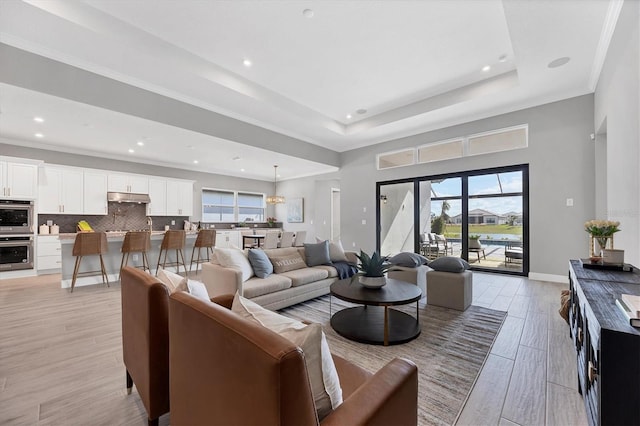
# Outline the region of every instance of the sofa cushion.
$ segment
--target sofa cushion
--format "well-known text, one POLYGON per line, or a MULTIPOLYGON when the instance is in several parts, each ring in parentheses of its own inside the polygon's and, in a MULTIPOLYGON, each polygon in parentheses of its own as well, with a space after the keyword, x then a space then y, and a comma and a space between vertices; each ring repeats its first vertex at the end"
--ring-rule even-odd
POLYGON ((305 254, 305 261, 308 266, 314 266, 327 264, 331 264, 331 259, 329 253, 329 245, 328 241, 321 241, 323 242, 312 244, 306 243, 304 244, 305 254))
POLYGON ((214 251, 221 266, 229 268, 241 269, 243 282, 250 278, 255 274, 246 254, 242 250, 236 249, 216 248, 214 251))
POLYGON ((167 287, 170 293, 173 293, 177 291, 188 291, 187 282, 187 278, 175 273, 165 270, 161 267, 158 267, 157 276, 160 281, 167 287))
POLYGON ((445 272, 461 273, 470 268, 470 265, 464 260, 460 258, 448 256, 444 256, 436 259, 433 261, 428 263, 428 266, 434 270, 438 271, 445 272))
POLYGON ((328 271, 323 269, 313 268, 306 268, 302 269, 294 270, 279 274, 291 279, 292 287, 296 287, 299 286, 324 279, 328 277, 328 271))
POLYGON ((269 257, 269 258, 273 265, 275 274, 278 274, 304 268, 308 268, 305 262, 302 258, 297 252, 290 255, 278 256, 269 257))
POLYGON ((342 403, 342 392, 337 372, 327 341, 320 324, 312 324, 306 325, 299 321, 288 318, 268 310, 236 293, 232 306, 232 311, 249 321, 253 321, 281 335, 302 349, 317 412, 320 420, 322 419, 342 403))
POLYGON ((419 254, 411 252, 402 252, 397 254, 389 259, 389 263, 399 266, 408 267, 417 267, 424 264, 428 262, 427 258, 419 254))
POLYGON ((285 276, 276 274, 272 274, 265 278, 252 277, 252 278, 243 283, 243 293, 244 297, 251 298, 287 289, 292 286, 292 280, 285 276))
POLYGON ((328 265, 320 265, 312 267, 312 269, 319 269, 327 271, 328 275, 329 278, 333 278, 338 276, 338 273, 335 267, 328 265))
POLYGON ((189 293, 198 298, 207 301, 211 301, 209 296, 205 284, 199 281, 188 279, 187 283, 188 291, 189 293))
POLYGON ((273 265, 264 251, 260 249, 250 249, 248 253, 248 258, 256 276, 260 278, 265 278, 272 274, 274 270, 273 265))
MULTIPOLYGON (((335 262, 340 261, 347 262, 348 260, 345 254, 344 249, 342 245, 340 240, 334 242, 329 240, 329 255, 331 262, 335 262)), ((316 236, 316 242, 320 243, 320 242, 324 241, 316 236)))

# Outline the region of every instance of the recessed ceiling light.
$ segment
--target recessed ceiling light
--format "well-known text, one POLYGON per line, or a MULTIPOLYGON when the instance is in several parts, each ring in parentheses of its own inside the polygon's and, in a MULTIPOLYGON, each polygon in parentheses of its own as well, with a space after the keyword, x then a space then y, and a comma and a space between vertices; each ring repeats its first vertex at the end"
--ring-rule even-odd
POLYGON ((359 109, 356 111, 358 115, 359 114, 362 115, 362 114, 366 114, 367 112, 367 110, 365 109, 361 109, 363 108, 359 109))
POLYGON ((312 18, 314 15, 314 11, 311 9, 304 9, 303 12, 302 11, 304 17, 308 18, 312 18))
POLYGON ((142 141, 138 141, 137 144, 139 146, 144 146, 144 142, 142 141))
POLYGON ((346 117, 346 119, 351 119, 352 117, 352 115, 351 114, 347 114, 346 117))
POLYGON ((35 133, 35 135, 34 136, 38 138, 42 138, 45 136, 41 133, 35 133))
POLYGON ((44 119, 40 117, 34 117, 33 120, 39 123, 45 122, 44 121, 44 119))
POLYGON ((240 171, 243 172, 246 170, 243 168, 241 168, 240 171))
POLYGON ((504 63, 502 62, 506 62, 507 58, 507 55, 505 54, 502 55, 498 58, 499 62, 504 63))
POLYGON ((483 67, 482 70, 483 72, 487 72, 490 71, 491 67, 488 65, 487 65, 483 67))
POLYGON ((252 65, 252 61, 248 59, 244 59, 243 61, 243 65, 246 67, 251 67, 252 65))
POLYGON ((130 153, 134 153, 136 151, 133 149, 128 149, 129 154, 130 153))
POLYGON ((570 58, 568 57, 560 57, 562 58, 558 58, 552 61, 548 64, 548 68, 555 68, 560 67, 566 64, 570 61, 570 58))
POLYGON ((199 161, 198 160, 194 160, 193 162, 194 164, 198 164, 199 161))

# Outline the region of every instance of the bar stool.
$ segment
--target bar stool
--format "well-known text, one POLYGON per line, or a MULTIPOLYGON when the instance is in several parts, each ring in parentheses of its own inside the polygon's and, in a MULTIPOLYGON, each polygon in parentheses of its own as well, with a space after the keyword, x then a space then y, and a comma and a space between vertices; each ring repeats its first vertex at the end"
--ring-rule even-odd
POLYGON ((121 249, 122 255, 120 270, 120 275, 124 267, 128 265, 129 255, 131 253, 141 253, 142 257, 142 264, 141 269, 150 271, 150 265, 147 256, 147 252, 150 248, 150 232, 146 231, 130 231, 125 234, 121 249))
POLYGON ((196 264, 196 274, 198 270, 198 264, 209 261, 210 256, 213 252, 213 247, 215 246, 216 238, 216 229, 201 229, 198 233, 192 252, 189 274, 191 270, 194 263, 196 264), (202 247, 206 249, 206 258, 201 258, 201 251, 202 247), (198 250, 196 259, 194 259, 196 248, 198 250))
POLYGON ((104 283, 106 283, 109 288, 109 283, 102 255, 108 253, 108 247, 106 235, 104 232, 81 232, 77 233, 72 251, 72 255, 76 257, 71 286, 71 292, 73 292, 77 278, 80 275, 94 274, 100 272, 104 283), (101 269, 92 271, 79 272, 79 268, 83 257, 93 255, 98 255, 100 260, 101 269))
POLYGON ((185 244, 186 234, 184 230, 170 230, 165 232, 165 234, 161 246, 156 269, 156 275, 160 266, 163 252, 164 252, 164 258, 162 261, 163 270, 167 265, 172 266, 176 266, 177 272, 179 275, 179 266, 182 265, 185 270, 185 275, 187 272, 183 253, 183 249, 185 244), (167 264, 167 254, 169 250, 175 250, 176 254, 176 261, 167 264))

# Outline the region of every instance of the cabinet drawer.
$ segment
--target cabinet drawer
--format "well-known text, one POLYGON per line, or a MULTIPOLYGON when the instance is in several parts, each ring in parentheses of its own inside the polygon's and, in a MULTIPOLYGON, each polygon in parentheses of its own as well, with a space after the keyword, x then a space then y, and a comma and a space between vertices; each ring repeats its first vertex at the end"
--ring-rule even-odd
POLYGON ((37 250, 37 257, 44 256, 56 256, 61 257, 61 245, 59 241, 50 241, 45 242, 38 239, 37 250))
POLYGON ((61 269, 61 256, 38 256, 37 260, 37 264, 38 270, 57 269, 61 269))

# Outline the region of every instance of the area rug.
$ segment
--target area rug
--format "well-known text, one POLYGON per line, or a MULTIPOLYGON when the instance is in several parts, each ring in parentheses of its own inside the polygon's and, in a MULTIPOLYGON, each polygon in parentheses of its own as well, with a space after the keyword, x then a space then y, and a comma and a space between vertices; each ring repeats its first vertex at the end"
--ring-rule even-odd
MULTIPOLYGON (((418 422, 422 425, 451 425, 457 417, 479 373, 506 316, 505 312, 474 306, 469 307, 465 312, 425 305, 422 301, 419 306, 420 322, 422 330, 418 338, 406 344, 385 347, 358 343, 346 339, 336 334, 329 324, 329 295, 318 298, 283 309, 279 312, 292 318, 322 323, 331 351, 374 373, 394 357, 404 357, 417 364, 419 375, 418 422)), ((332 312, 354 305, 341 301, 334 297, 331 301, 332 305, 332 312)), ((412 304, 399 308, 415 316, 416 312, 416 305, 412 304)))

